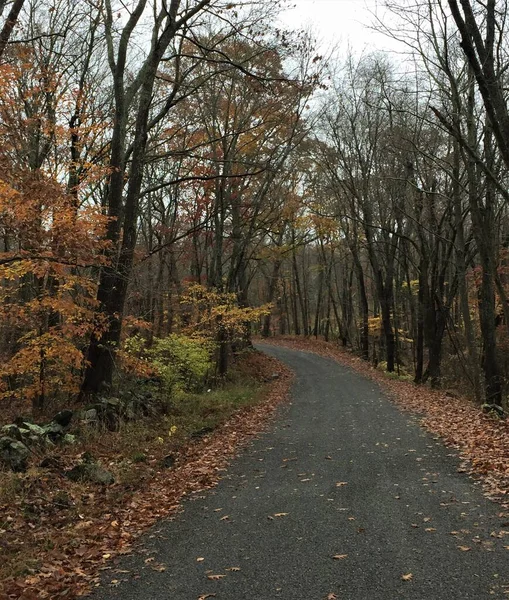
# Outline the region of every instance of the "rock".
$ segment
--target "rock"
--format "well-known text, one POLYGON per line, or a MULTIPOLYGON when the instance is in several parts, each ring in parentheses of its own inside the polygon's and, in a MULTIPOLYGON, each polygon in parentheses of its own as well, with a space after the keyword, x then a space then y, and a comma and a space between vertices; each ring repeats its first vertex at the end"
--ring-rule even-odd
POLYGON ((175 464, 176 460, 174 456, 170 454, 163 458, 161 462, 161 466, 164 468, 172 468, 175 464))
POLYGON ((65 434, 64 427, 55 422, 51 422, 43 427, 43 435, 48 439, 53 442, 58 442, 62 440, 65 434))
POLYGON ((34 445, 43 446, 47 445, 49 441, 45 436, 44 428, 40 427, 40 426, 33 423, 24 423, 22 427, 20 425, 19 429, 22 439, 21 441, 28 446, 34 445))
POLYGON ((39 437, 43 437, 45 434, 45 428, 35 424, 31 423, 24 423, 23 425, 23 429, 28 431, 33 435, 39 437))
POLYGON ((98 421, 98 412, 96 408, 91 408, 89 409, 84 411, 83 416, 83 420, 87 421, 89 423, 94 423, 98 421))
POLYGON ((1 436, 5 437, 9 437, 17 440, 18 441, 23 441, 21 432, 18 426, 14 424, 9 424, 4 426, 0 430, 1 436))
POLYGON ((488 414, 493 414, 499 417, 500 418, 505 418, 505 414, 504 410, 500 405, 486 403, 482 405, 482 409, 483 413, 488 414))
POLYGON ((93 462, 83 462, 77 465, 65 473, 66 477, 75 482, 82 481, 86 481, 103 485, 111 485, 115 482, 113 475, 98 464, 93 462))
POLYGON ((53 422, 58 424, 65 428, 69 426, 73 417, 73 411, 68 409, 64 409, 56 414, 53 419, 53 422))
POLYGON ((21 472, 26 471, 28 459, 30 455, 30 451, 25 444, 15 439, 7 437, 2 437, 0 440, 0 461, 10 468, 13 472, 21 472))

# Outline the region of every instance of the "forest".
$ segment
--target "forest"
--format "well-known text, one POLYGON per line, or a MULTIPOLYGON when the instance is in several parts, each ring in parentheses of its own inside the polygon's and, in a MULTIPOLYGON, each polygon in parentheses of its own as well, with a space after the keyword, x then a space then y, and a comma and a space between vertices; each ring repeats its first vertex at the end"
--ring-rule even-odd
POLYGON ((479 401, 501 406, 506 389, 509 312, 506 270, 508 236, 506 174, 509 156, 505 141, 509 120, 505 95, 505 12, 493 2, 463 12, 456 2, 388 3, 399 27, 386 31, 408 49, 403 59, 382 54, 323 58, 308 33, 287 32, 270 25, 279 7, 266 2, 256 7, 210 2, 149 6, 146 1, 129 6, 64 1, 53 4, 14 2, 4 17, 1 75, 2 194, 1 243, 2 294, 1 391, 4 404, 19 399, 39 411, 50 398, 96 393, 120 371, 143 359, 140 344, 151 348, 158 339, 204 336, 215 344, 214 371, 226 373, 230 351, 249 322, 249 331, 266 336, 290 334, 331 338, 391 372, 404 373, 419 383, 457 387, 479 401))
POLYGON ((218 393, 225 380, 239 378, 237 361, 257 338, 321 339, 340 347, 393 378, 460 395, 502 417, 507 404, 509 369, 509 208, 508 7, 505 0, 384 0, 386 20, 374 16, 372 25, 401 47, 400 53, 324 50, 309 31, 286 30, 277 17, 285 4, 264 0, 0 0, 0 403, 3 413, 0 462, 21 473, 32 459, 13 428, 28 422, 34 435, 73 440, 66 428, 73 412, 118 432, 121 412, 128 421, 169 409, 123 401, 122 394, 166 395, 218 393))

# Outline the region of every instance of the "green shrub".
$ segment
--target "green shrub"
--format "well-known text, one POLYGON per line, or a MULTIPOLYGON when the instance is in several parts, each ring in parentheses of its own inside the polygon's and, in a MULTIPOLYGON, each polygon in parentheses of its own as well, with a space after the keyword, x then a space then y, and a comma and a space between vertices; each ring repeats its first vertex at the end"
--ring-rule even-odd
POLYGON ((164 338, 155 338, 151 347, 147 348, 146 342, 142 337, 137 335, 127 339, 124 344, 124 353, 156 371, 169 391, 178 390, 193 392, 199 392, 203 390, 207 382, 208 377, 213 368, 212 358, 215 348, 215 344, 206 339, 177 334, 172 334, 164 338))
POLYGON ((212 354, 215 346, 210 342, 202 339, 196 339, 182 335, 173 334, 167 337, 155 339, 152 347, 148 350, 147 354, 168 388, 173 389, 177 388, 187 391, 201 391, 206 384, 208 376, 212 369, 212 354))

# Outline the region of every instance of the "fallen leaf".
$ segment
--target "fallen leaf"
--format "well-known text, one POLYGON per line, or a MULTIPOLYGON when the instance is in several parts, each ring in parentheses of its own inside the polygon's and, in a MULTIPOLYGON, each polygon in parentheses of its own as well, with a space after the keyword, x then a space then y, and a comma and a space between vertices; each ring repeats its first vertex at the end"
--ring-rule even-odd
POLYGON ((458 549, 464 552, 470 551, 471 549, 470 547, 464 546, 458 546, 458 549))
POLYGON ((349 554, 337 554, 339 555, 334 555, 333 558, 335 560, 341 560, 345 559, 348 555, 349 554))
POLYGON ((425 528, 425 531, 428 532, 432 532, 436 531, 436 528, 425 528))
POLYGON ((404 581, 408 581, 412 580, 413 576, 413 574, 412 573, 408 573, 403 575, 402 574, 401 579, 404 581))
POLYGON ((201 562, 205 560, 204 557, 199 557, 195 560, 198 562, 201 562))
POLYGON ((230 567, 225 569, 226 571, 237 572, 241 570, 240 567, 230 567))
POLYGON ((222 517, 221 516, 220 521, 224 521, 229 519, 229 515, 226 515, 222 517))
POLYGON ((213 575, 208 575, 207 578, 214 581, 219 580, 227 576, 223 575, 224 574, 211 574, 213 575))
POLYGON ((216 594, 214 593, 209 593, 207 594, 203 594, 198 597, 198 600, 207 600, 207 599, 212 597, 216 597, 216 594))
POLYGON ((281 517, 286 516, 290 513, 283 512, 281 513, 276 513, 275 512, 274 517, 281 517))
POLYGON ((348 482, 341 481, 336 483, 336 487, 341 487, 345 485, 347 485, 348 482))
POLYGON ((331 594, 328 594, 327 599, 328 600, 337 600, 337 596, 333 593, 329 593, 331 594))

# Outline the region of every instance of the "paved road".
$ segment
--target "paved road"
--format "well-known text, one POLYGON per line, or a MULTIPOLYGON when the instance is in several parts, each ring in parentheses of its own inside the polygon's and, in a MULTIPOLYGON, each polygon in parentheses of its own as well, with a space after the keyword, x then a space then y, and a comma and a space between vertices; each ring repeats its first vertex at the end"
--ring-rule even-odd
POLYGON ((119 568, 137 571, 139 578, 110 574, 108 579, 126 577, 128 581, 115 588, 105 587, 93 596, 101 600, 197 600, 201 597, 219 600, 325 600, 328 596, 340 600, 451 600, 509 598, 503 591, 509 589, 509 536, 491 537, 505 528, 498 507, 483 498, 479 485, 457 470, 460 461, 387 400, 374 383, 331 361, 308 353, 269 346, 259 347, 288 364, 297 373, 290 406, 283 409, 272 429, 241 454, 218 487, 197 500, 185 502, 185 511, 174 520, 162 524, 147 536, 144 550, 168 568, 159 574, 144 564, 147 554, 124 558, 119 568), (209 574, 226 575, 216 581, 207 579, 209 574), (408 582, 401 576, 412 574, 408 582))

